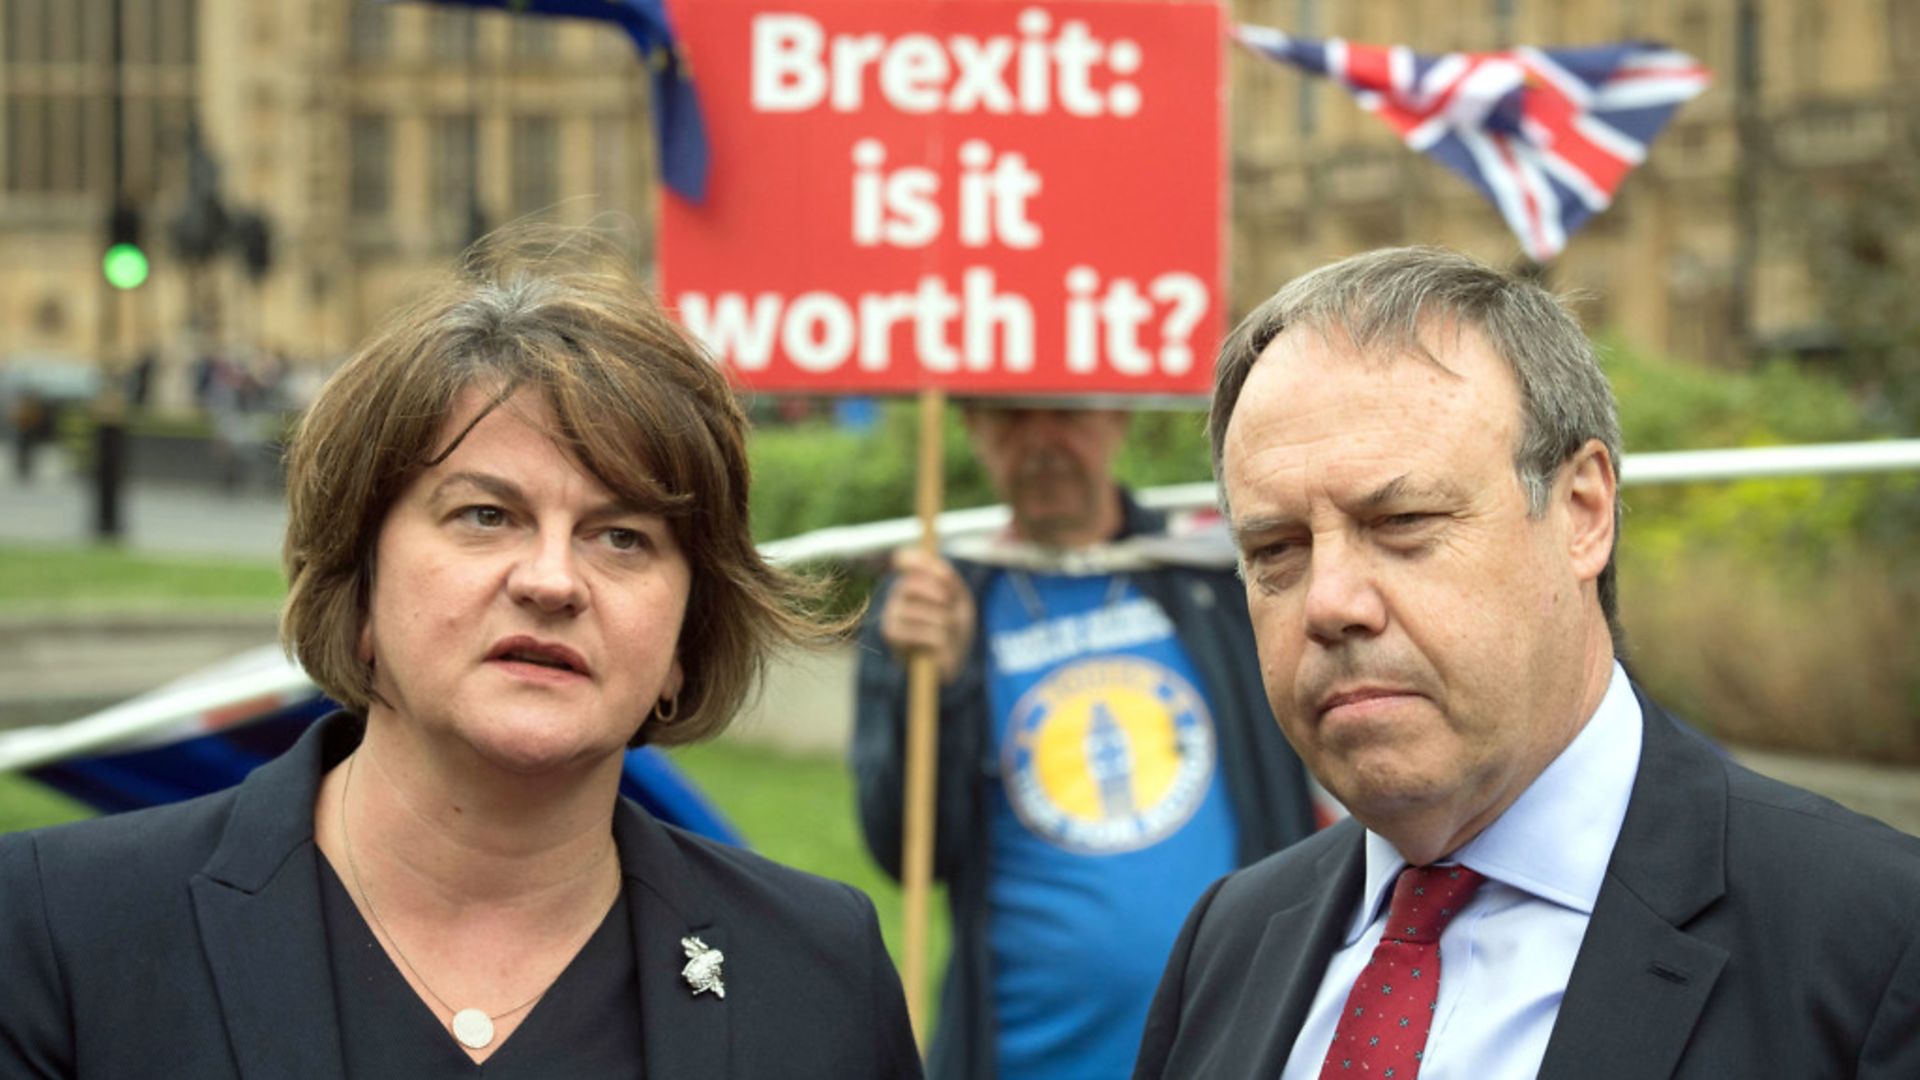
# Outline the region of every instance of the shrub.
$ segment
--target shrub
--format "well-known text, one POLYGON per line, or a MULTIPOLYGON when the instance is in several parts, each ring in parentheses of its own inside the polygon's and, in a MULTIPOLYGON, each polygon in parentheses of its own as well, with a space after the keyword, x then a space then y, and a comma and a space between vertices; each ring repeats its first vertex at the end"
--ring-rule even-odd
MULTIPOLYGON (((757 539, 783 538, 819 528, 909 516, 914 514, 918 416, 916 403, 896 400, 883 406, 881 422, 865 433, 845 431, 826 423, 760 427, 754 433, 751 449, 754 481, 752 509, 757 539)), ((1134 416, 1130 439, 1115 467, 1123 481, 1137 487, 1207 480, 1209 471, 1203 412, 1144 410, 1134 416)), ((948 408, 943 427, 944 507, 951 509, 989 505, 1000 501, 970 448, 957 408, 948 408)))
POLYGON ((1622 611, 1631 644, 1629 667, 1663 703, 1717 737, 1752 746, 1832 756, 1853 756, 1889 763, 1920 764, 1920 636, 1912 631, 1920 611, 1920 575, 1882 552, 1856 550, 1821 575, 1782 574, 1774 561, 1744 555, 1726 559, 1708 551, 1691 552, 1653 568, 1638 565, 1622 575, 1622 611))
MULTIPOLYGON (((1634 675, 1705 730, 1732 741, 1796 751, 1920 762, 1920 604, 1920 566, 1913 560, 1911 539, 1920 520, 1920 474, 1891 474, 1789 478, 1628 488, 1620 552, 1621 607, 1634 675)), ((1749 373, 1715 372, 1615 346, 1606 352, 1629 452, 1858 440, 1880 434, 1837 382, 1782 360, 1749 373)))

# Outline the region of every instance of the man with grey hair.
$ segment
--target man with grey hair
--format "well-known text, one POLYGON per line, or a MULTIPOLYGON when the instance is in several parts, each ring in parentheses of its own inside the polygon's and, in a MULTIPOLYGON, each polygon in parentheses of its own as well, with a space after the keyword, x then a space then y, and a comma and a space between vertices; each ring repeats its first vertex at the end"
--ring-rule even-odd
POLYGON ((1670 720, 1617 663, 1612 577, 1620 438, 1613 400, 1590 345, 1562 306, 1540 288, 1446 251, 1401 248, 1349 258, 1294 281, 1247 318, 1223 347, 1211 420, 1215 465, 1240 558, 1269 703, 1289 741, 1354 818, 1220 881, 1190 913, 1152 1006, 1135 1078, 1528 1077, 1920 1076, 1920 841, 1734 765, 1670 720))

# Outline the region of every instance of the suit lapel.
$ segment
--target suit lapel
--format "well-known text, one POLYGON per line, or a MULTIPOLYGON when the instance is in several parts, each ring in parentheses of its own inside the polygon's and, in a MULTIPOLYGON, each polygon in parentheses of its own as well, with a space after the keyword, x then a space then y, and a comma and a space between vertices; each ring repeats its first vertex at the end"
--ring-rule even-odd
POLYGON ((1688 936, 1611 881, 1603 890, 1573 972, 1538 1076, 1546 1080, 1565 1078, 1666 1077, 1672 1074, 1727 958, 1726 950, 1688 936))
POLYGON ((1324 884, 1304 899, 1275 913, 1268 921, 1253 960, 1239 1015, 1234 1022, 1235 1039, 1260 1048, 1245 1074, 1269 1077, 1281 1075, 1331 958, 1340 946, 1364 884, 1365 859, 1361 828, 1350 819, 1333 828, 1350 831, 1315 862, 1314 880, 1324 884))
POLYGON ((1542 1064, 1541 1078, 1670 1077, 1727 959, 1726 950, 1688 935, 1685 925, 1725 893, 1726 780, 1724 766, 1711 749, 1684 732, 1642 693, 1644 745, 1628 808, 1542 1064))
POLYGON ((688 960, 680 941, 691 936, 723 954, 721 977, 730 994, 738 971, 727 928, 716 921, 709 897, 694 884, 694 873, 663 827, 630 801, 621 799, 615 813, 615 836, 628 886, 641 1004, 641 1017, 647 1075, 722 1077, 736 1075, 729 1002, 711 992, 697 994, 681 973, 688 960))
POLYGON ((253 894, 205 877, 196 877, 191 885, 196 914, 232 1047, 242 1077, 328 1079, 345 1075, 323 928, 317 909, 318 880, 309 854, 293 857, 267 889, 253 894))
POLYGON ((324 1080, 344 1075, 339 1028, 319 900, 318 855, 312 845, 312 810, 323 771, 358 742, 359 728, 351 718, 339 715, 313 726, 290 751, 252 773, 237 792, 225 833, 210 860, 189 886, 202 943, 240 1074, 244 1077, 324 1080))

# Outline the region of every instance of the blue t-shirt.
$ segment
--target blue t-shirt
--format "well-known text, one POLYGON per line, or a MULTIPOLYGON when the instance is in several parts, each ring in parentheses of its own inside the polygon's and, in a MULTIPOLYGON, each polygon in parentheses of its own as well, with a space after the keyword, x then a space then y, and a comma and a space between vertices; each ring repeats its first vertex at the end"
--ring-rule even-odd
POLYGON ((989 698, 1001 778, 992 805, 988 902, 1001 1080, 1124 1077, 1130 1075, 1150 1000, 1180 926, 1202 890, 1235 866, 1236 830, 1217 772, 1214 721, 1189 658, 1165 613, 1122 575, 1069 576, 1010 571, 997 575, 983 598, 982 615, 988 650, 989 698))

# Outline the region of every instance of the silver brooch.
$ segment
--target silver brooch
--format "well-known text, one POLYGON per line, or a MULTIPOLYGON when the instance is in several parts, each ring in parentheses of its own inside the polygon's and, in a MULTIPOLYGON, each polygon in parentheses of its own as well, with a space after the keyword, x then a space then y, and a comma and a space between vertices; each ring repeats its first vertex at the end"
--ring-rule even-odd
POLYGON ((688 961, 680 973, 696 997, 703 992, 712 992, 717 998, 725 999, 725 989, 722 977, 723 952, 707 945, 698 937, 682 937, 680 941, 688 961))

